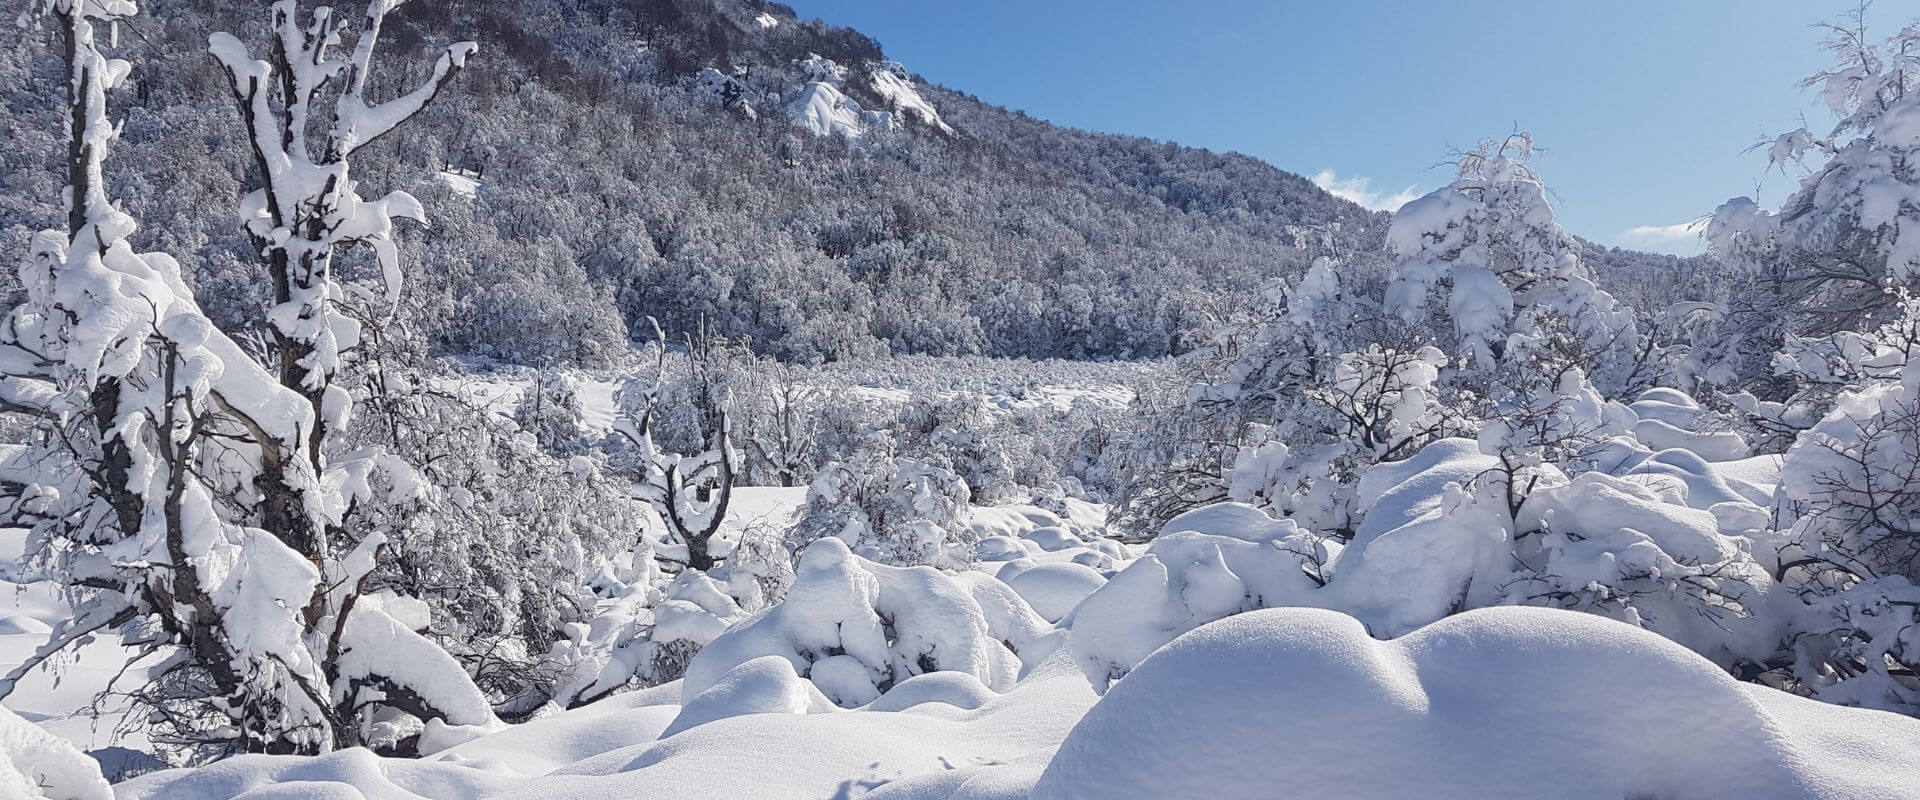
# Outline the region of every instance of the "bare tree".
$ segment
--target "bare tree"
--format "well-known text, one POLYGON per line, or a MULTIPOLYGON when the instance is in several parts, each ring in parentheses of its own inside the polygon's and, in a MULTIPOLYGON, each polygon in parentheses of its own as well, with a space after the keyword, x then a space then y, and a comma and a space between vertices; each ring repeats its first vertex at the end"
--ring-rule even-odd
POLYGON ((783 365, 777 367, 772 382, 763 392, 769 411, 764 424, 752 432, 747 442, 754 455, 784 488, 800 485, 811 473, 821 425, 817 404, 823 393, 800 381, 792 370, 783 365))
POLYGON ((621 407, 631 430, 617 428, 637 449, 642 474, 637 496, 653 507, 666 526, 666 543, 685 547, 684 557, 660 554, 661 560, 704 572, 720 563, 712 551, 712 538, 718 533, 730 503, 739 465, 731 436, 730 401, 717 370, 719 342, 703 328, 698 337, 689 336, 684 339, 693 395, 690 399, 698 411, 705 450, 691 456, 661 451, 655 444, 654 426, 662 404, 667 401, 668 341, 657 322, 650 320, 661 350, 650 382, 632 381, 622 392, 621 407))

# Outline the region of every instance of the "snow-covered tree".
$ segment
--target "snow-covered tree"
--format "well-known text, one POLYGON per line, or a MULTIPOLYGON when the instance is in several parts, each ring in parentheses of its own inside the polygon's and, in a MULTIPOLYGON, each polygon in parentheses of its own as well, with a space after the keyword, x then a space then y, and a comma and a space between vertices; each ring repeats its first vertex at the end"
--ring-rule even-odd
MULTIPOLYGON (((196 758, 236 751, 309 752, 374 741, 427 719, 481 726, 494 721, 486 701, 455 660, 416 632, 427 624, 405 598, 368 592, 366 582, 388 545, 384 534, 347 535, 342 526, 376 486, 407 484, 412 468, 378 451, 360 451, 328 463, 324 419, 343 421, 350 398, 321 384, 285 385, 206 319, 171 257, 132 251, 133 220, 110 202, 101 166, 117 131, 108 120, 106 92, 126 79, 130 65, 104 57, 94 26, 137 14, 134 3, 54 0, 39 5, 61 30, 70 72, 71 153, 68 200, 70 233, 41 233, 20 275, 29 298, 10 315, 7 397, 48 413, 49 423, 8 465, 19 523, 31 525, 27 577, 61 584, 78 612, 36 656, 0 682, 3 695, 24 671, 99 630, 114 629, 149 652, 166 653, 147 684, 130 691, 162 741, 196 758)), ((247 64, 265 110, 269 65, 247 64)), ((285 2, 276 11, 282 35, 303 35, 285 2)), ((306 52, 319 72, 346 70, 348 63, 321 59, 325 47, 306 52)), ((357 64, 364 68, 373 38, 364 32, 357 64)), ((391 3, 375 2, 368 18, 375 27, 391 3)))
POLYGON ((1488 139, 1459 157, 1457 180, 1402 207, 1395 215, 1387 240, 1399 258, 1385 306, 1411 323, 1428 320, 1452 334, 1477 371, 1484 373, 1542 358, 1555 348, 1566 352, 1564 358, 1581 363, 1609 396, 1622 396, 1652 385, 1654 377, 1633 314, 1599 286, 1580 258, 1578 243, 1557 224, 1545 185, 1528 163, 1535 147, 1529 134, 1517 133, 1502 139, 1488 139), (1548 320, 1558 321, 1558 335, 1542 326, 1548 320))
POLYGON ((1870 35, 1864 4, 1842 20, 1822 25, 1833 64, 1801 81, 1801 88, 1815 90, 1838 121, 1823 135, 1802 128, 1780 135, 1765 147, 1769 161, 1781 170, 1798 164, 1810 170, 1778 210, 1769 212, 1747 197, 1734 198, 1719 207, 1704 232, 1714 254, 1736 275, 1739 287, 1720 310, 1718 327, 1696 360, 1708 380, 1754 394, 1761 401, 1786 403, 1792 418, 1762 420, 1798 430, 1819 416, 1840 386, 1803 383, 1775 373, 1773 355, 1795 339, 1874 327, 1896 313, 1889 287, 1913 288, 1920 279, 1920 136, 1920 21, 1912 22, 1881 41, 1870 35), (1810 402, 1811 414, 1797 413, 1810 402))
POLYGON ((1790 624, 1791 680, 1824 699, 1912 713, 1920 709, 1920 638, 1915 635, 1920 595, 1914 584, 1920 576, 1920 464, 1920 299, 1901 293, 1898 318, 1856 339, 1852 387, 1839 395, 1833 409, 1801 435, 1785 456, 1781 492, 1791 503, 1792 523, 1778 552, 1775 573, 1802 602, 1790 624))
MULTIPOLYGON (((348 20, 322 5, 303 23, 296 1, 283 0, 271 6, 269 59, 256 60, 241 39, 224 32, 209 36, 209 51, 225 69, 262 186, 242 200, 239 217, 244 231, 267 264, 276 305, 268 313, 280 383, 306 399, 312 418, 303 468, 320 475, 327 467, 329 433, 345 425, 354 406, 349 393, 335 381, 360 339, 360 323, 336 307, 346 292, 335 268, 336 250, 362 244, 374 251, 390 305, 397 301, 404 280, 394 236, 396 218, 423 220, 425 211, 412 195, 398 190, 372 202, 361 198, 350 168, 350 156, 420 114, 465 65, 477 46, 469 41, 448 46, 422 85, 394 99, 374 103, 367 94, 373 59, 386 16, 401 4, 390 0, 371 0, 349 56, 333 55, 348 20)), ((328 544, 303 488, 281 480, 287 487, 264 486, 268 511, 293 540, 290 544, 311 557, 324 559, 328 544)))
POLYGON ((1318 532, 1349 536, 1360 512, 1352 507, 1354 483, 1374 463, 1402 459, 1459 426, 1437 381, 1450 360, 1362 294, 1366 287, 1359 279, 1343 284, 1339 264, 1324 256, 1296 283, 1271 286, 1265 318, 1244 341, 1227 340, 1220 349, 1227 363, 1220 377, 1190 389, 1186 407, 1236 446, 1225 474, 1227 498, 1272 509, 1318 532))
POLYGON ((793 487, 811 479, 817 454, 817 445, 821 432, 821 413, 824 393, 803 383, 793 370, 783 365, 776 365, 761 383, 759 389, 761 413, 746 419, 746 442, 756 464, 766 471, 779 486, 793 487))
POLYGON ((821 467, 808 491, 806 507, 786 537, 788 550, 797 554, 817 540, 836 537, 863 557, 886 564, 961 567, 970 560, 971 533, 964 520, 970 494, 965 480, 940 464, 895 454, 892 436, 888 431, 871 431, 868 443, 847 461, 835 461, 821 467))
POLYGON ((623 419, 618 429, 634 448, 639 475, 638 496, 652 506, 666 527, 663 543, 672 549, 657 556, 688 569, 706 572, 720 564, 725 554, 715 551, 715 537, 725 519, 739 470, 740 455, 732 442, 731 399, 722 380, 719 348, 725 347, 703 331, 699 338, 688 337, 685 342, 693 394, 689 399, 698 418, 699 434, 704 451, 689 455, 664 451, 655 442, 655 423, 670 398, 667 393, 668 355, 666 337, 657 324, 653 327, 660 346, 653 376, 627 381, 616 397, 623 419))

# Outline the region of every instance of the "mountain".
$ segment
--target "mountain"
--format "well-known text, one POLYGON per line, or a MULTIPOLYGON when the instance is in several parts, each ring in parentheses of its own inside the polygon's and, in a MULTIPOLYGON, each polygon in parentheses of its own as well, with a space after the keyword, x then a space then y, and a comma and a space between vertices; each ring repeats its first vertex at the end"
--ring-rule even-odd
MULTIPOLYGON (((451 36, 478 40, 481 52, 425 119, 355 157, 363 196, 403 187, 424 199, 434 224, 404 236, 413 273, 401 319, 428 351, 540 364, 605 362, 655 317, 670 331, 702 325, 784 360, 814 362, 889 353, 1086 358, 1153 358, 1183 351, 1264 279, 1303 270, 1306 229, 1333 229, 1344 248, 1377 250, 1386 218, 1328 194, 1303 178, 1248 157, 1056 126, 915 77, 862 33, 802 19, 788 6, 751 0, 415 0, 390 17, 374 85, 395 93, 423 77, 431 50, 451 36)), ((213 30, 264 39, 260 10, 201 0, 147 0, 143 18, 121 37, 140 82, 123 107, 124 141, 111 168, 127 209, 147 225, 136 240, 190 263, 203 303, 224 326, 252 325, 270 292, 237 231, 233 209, 252 168, 223 80, 202 44, 213 30)), ((59 75, 46 32, 0 43, 0 120, 12 142, 0 158, 0 243, 19 253, 28 232, 55 223, 59 75)))

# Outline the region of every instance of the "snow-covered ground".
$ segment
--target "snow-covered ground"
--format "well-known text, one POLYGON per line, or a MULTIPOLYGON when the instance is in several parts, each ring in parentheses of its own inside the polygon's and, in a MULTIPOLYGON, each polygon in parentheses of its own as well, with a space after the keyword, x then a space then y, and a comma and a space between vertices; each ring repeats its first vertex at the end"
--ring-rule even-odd
MULTIPOLYGON (((885 374, 891 362, 881 361, 826 367, 800 373, 803 381, 822 389, 839 388, 855 399, 883 407, 901 407, 917 395, 943 401, 967 392, 981 395, 989 412, 1016 413, 1042 409, 1066 412, 1081 403, 1121 410, 1134 400, 1135 390, 1129 381, 1149 375, 1155 366, 1148 364, 1083 365, 1077 368, 1086 379, 1076 383, 1017 378, 1023 361, 991 361, 988 366, 954 364, 957 371, 981 376, 964 388, 948 388, 926 376, 889 379, 885 374)), ((454 391, 489 411, 511 417, 539 377, 536 370, 471 363, 459 376, 440 379, 440 388, 454 391)), ((625 380, 643 375, 615 370, 566 370, 565 375, 574 381, 581 404, 582 427, 588 436, 596 439, 613 431, 617 415, 616 394, 625 380)), ((902 359, 904 364, 923 365, 940 359, 902 359)), ((1044 376, 1045 365, 1033 370, 1044 376)))
MULTIPOLYGON (((1302 796, 1357 798, 1908 798, 1920 795, 1920 720, 1826 704, 1731 679, 1723 669, 1665 637, 1588 613, 1511 607, 1466 611, 1383 642, 1346 613, 1308 608, 1257 609, 1189 626, 1158 611, 1175 591, 1187 611, 1203 606, 1218 580, 1203 577, 1205 563, 1178 561, 1196 543, 1280 541, 1293 527, 1227 505, 1176 520, 1148 552, 1090 535, 1102 509, 1071 504, 1064 516, 1026 505, 972 511, 979 563, 973 572, 889 568, 863 561, 831 538, 808 549, 788 603, 739 623, 697 657, 687 679, 614 697, 475 738, 419 759, 384 759, 356 749, 316 758, 244 756, 198 770, 156 772, 116 787, 122 800, 326 797, 347 800, 561 800, 631 796, 912 799, 1173 797, 1268 798, 1281 784, 1302 796), (1146 635, 1139 662, 1109 682, 1097 681, 1086 655, 1146 635), (896 671, 882 692, 870 681, 875 664, 896 671), (938 660, 939 671, 916 672, 913 652, 938 660), (1153 573, 1173 583, 1114 579, 1153 573), (878 593, 843 592, 872 580, 878 593), (826 640, 847 654, 822 657, 826 640)), ((749 489, 737 498, 735 526, 784 520, 805 500, 803 489, 749 489)), ((84 729, 56 724, 100 684, 101 672, 76 672, 73 685, 45 701, 48 729, 85 744, 84 729)), ((1 619, 57 617, 58 603, 27 590, 1 619)), ((1730 461, 1756 481, 1771 477, 1764 464, 1730 461)), ((1228 563, 1255 579, 1250 555, 1228 563)))
POLYGON ((447 170, 431 176, 428 180, 436 180, 446 187, 454 196, 471 199, 477 195, 481 187, 481 182, 478 176, 462 171, 454 170, 447 170))
POLYGON ((904 681, 862 708, 840 710, 778 658, 747 663, 693 698, 673 683, 525 724, 418 761, 381 759, 356 749, 316 759, 242 756, 196 772, 164 772, 120 786, 123 800, 301 797, 383 800, 592 799, 629 796, 895 800, 945 798, 1271 798, 1282 785, 1291 796, 1351 798, 1541 798, 1615 800, 1625 797, 1912 798, 1920 787, 1920 722, 1892 714, 1829 706, 1733 680, 1704 660, 1653 634, 1585 614, 1505 607, 1462 614, 1395 641, 1375 641, 1348 616, 1303 608, 1253 612, 1204 626, 1159 651, 1102 698, 1061 649, 1024 665, 1020 682, 998 693, 957 672, 931 673, 904 681))
MULTIPOLYGON (((968 522, 979 539, 973 572, 889 568, 863 561, 831 538, 808 549, 788 603, 737 624, 697 657, 687 679, 554 713, 408 761, 351 750, 316 758, 243 756, 195 771, 159 771, 116 787, 121 800, 325 797, 352 800, 558 799, 633 796, 890 799, 1183 797, 1266 798, 1281 784, 1303 795, 1351 798, 1708 797, 1900 798, 1920 796, 1920 720, 1826 704, 1731 679, 1723 669, 1666 637, 1589 614, 1536 608, 1491 608, 1451 616, 1383 642, 1348 614, 1306 607, 1206 613, 1216 595, 1285 594, 1254 556, 1298 532, 1247 507, 1219 506, 1175 520, 1148 551, 1097 537, 1103 508, 1070 502, 1062 515, 1031 506, 972 509, 968 522), (1120 671, 1100 660, 1131 640, 1141 643, 1120 671), (873 580, 874 595, 843 590, 873 580), (876 664, 895 674, 872 683, 876 664)), ((7 706, 81 748, 97 750, 113 739, 77 712, 119 667, 126 651, 96 642, 57 681, 35 677, 7 706)), ((66 609, 42 589, 8 590, 0 610, 0 664, 21 659, 66 609)), ((743 488, 728 529, 784 524, 806 498, 803 489, 743 488)), ((1728 462, 1717 486, 1744 481, 1770 489, 1778 464, 1748 459, 1728 462)), ((0 533, 0 557, 18 552, 19 532, 0 533)))
MULTIPOLYGON (((138 653, 107 634, 57 657, 47 666, 27 672, 5 702, 5 709, 92 754, 112 773, 151 766, 154 762, 142 753, 150 744, 139 731, 116 731, 128 704, 115 698, 97 699, 101 691, 115 685, 128 690, 144 684, 144 671, 138 663, 128 664, 138 653)), ((45 644, 53 627, 72 616, 70 607, 45 584, 22 586, 0 579, 0 677, 10 674, 45 644)), ((11 563, 20 555, 27 533, 20 529, 0 529, 0 564, 11 563)), ((0 798, 8 798, 0 782, 0 798)))

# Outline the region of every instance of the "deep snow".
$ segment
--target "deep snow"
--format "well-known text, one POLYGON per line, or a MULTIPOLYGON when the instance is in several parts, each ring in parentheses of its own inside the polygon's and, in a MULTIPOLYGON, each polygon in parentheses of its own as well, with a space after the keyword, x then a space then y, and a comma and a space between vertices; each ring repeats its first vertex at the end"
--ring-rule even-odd
POLYGON ((672 684, 534 722, 421 761, 384 760, 356 750, 313 759, 247 755, 194 772, 162 772, 119 787, 122 800, 324 797, 381 800, 561 800, 631 796, 912 799, 1182 797, 1270 799, 1279 786, 1298 796, 1365 798, 1617 798, 1627 797, 1908 798, 1920 793, 1920 722, 1888 713, 1836 707, 1735 681, 1709 662, 1653 634, 1591 615, 1543 609, 1497 608, 1459 614, 1395 641, 1374 641, 1352 618, 1325 610, 1277 609, 1242 614, 1201 627, 1152 655, 1101 699, 1060 650, 1007 692, 993 693, 946 672, 905 680, 865 709, 841 710, 818 700, 782 659, 749 661, 682 709, 672 684))

